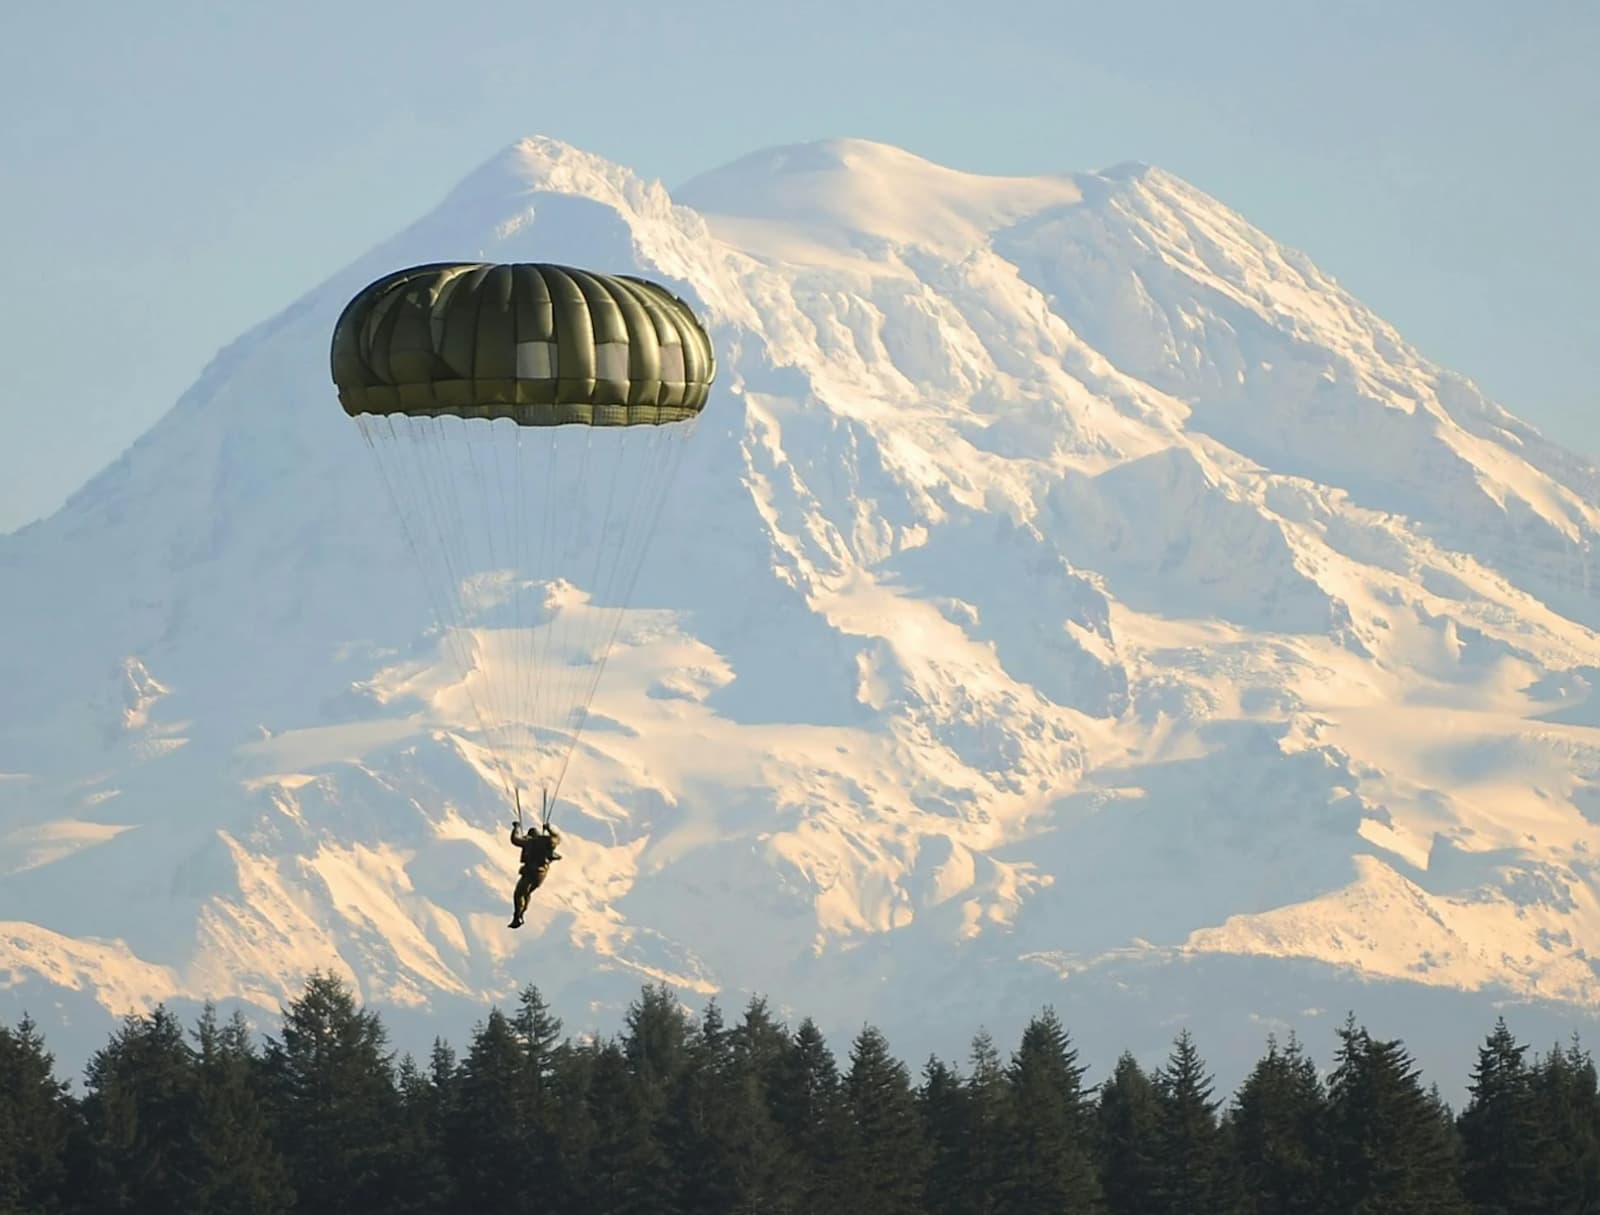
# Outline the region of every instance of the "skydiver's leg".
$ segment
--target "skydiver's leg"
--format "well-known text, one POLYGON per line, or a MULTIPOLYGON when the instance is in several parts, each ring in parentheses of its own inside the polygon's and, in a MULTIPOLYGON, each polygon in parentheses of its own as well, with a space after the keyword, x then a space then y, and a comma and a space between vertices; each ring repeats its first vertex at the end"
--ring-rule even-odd
POLYGON ((532 893, 536 885, 527 874, 523 874, 516 887, 514 894, 514 911, 513 918, 509 926, 515 928, 522 925, 527 906, 532 893))

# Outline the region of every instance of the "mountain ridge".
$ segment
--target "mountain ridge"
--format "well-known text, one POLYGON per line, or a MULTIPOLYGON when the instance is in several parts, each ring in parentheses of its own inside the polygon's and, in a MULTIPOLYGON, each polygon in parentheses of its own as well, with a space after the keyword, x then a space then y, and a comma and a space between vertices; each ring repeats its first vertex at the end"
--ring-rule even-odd
POLYGON ((762 990, 787 1007, 807 992, 825 1022, 882 1015, 890 1031, 1012 1009, 1008 991, 1124 1010, 1113 977, 1178 963, 1302 968, 1592 1008, 1596 973, 1581 944, 1600 923, 1592 872, 1600 740, 1591 716, 1600 603, 1586 572, 1600 520, 1600 474, 1426 360, 1331 280, 1218 203, 1157 168, 992 181, 851 139, 764 151, 668 191, 570 145, 536 137, 507 147, 428 213, 223 350, 167 416, 51 518, 0 539, 0 566, 21 591, 0 648, 0 678, 31 693, 0 712, 2 854, 0 964, 14 995, 79 989, 116 1013, 155 999, 226 995, 267 1011, 315 964, 340 966, 370 1000, 418 1010, 503 996, 534 965, 557 1003, 613 1011, 644 977, 699 994, 762 990), (561 261, 662 278, 707 316, 723 371, 600 692, 569 795, 572 849, 520 938, 502 928, 512 862, 474 731, 454 703, 423 595, 326 379, 326 335, 343 300, 382 269, 450 258, 561 261), (775 214, 772 177, 810 182, 775 214), (993 976, 994 997, 957 990, 971 974, 993 976), (895 190, 928 199, 926 232, 895 190), (909 1018, 889 980, 924 997, 909 1018))

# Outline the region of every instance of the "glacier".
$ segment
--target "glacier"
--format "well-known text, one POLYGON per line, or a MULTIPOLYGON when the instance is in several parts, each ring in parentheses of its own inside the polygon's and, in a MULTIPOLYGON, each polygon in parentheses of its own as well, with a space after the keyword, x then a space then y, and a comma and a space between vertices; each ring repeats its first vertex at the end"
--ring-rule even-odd
POLYGON ((644 981, 735 1008, 754 992, 842 1037, 873 1021, 902 1055, 959 1055, 980 1025, 1002 1040, 1052 1003, 1098 1070, 1125 1046, 1157 1058, 1184 1023, 1224 1079, 1290 1027, 1322 1058, 1347 1008, 1451 1081, 1498 1010, 1540 1044, 1595 1024, 1600 972, 1600 585, 1600 473, 1425 357, 1312 263, 1185 182, 1146 164, 1017 179, 965 174, 882 144, 844 138, 762 151, 671 189, 548 137, 507 147, 428 213, 223 350, 166 416, 54 514, 0 543, 0 1011, 30 1009, 65 1058, 82 1058, 118 1014, 212 998, 269 1020, 314 968, 341 974, 411 1042, 449 1035, 534 981, 571 1028, 610 1029, 644 981), (347 298, 390 267, 445 259, 562 262, 663 280, 706 317, 722 369, 627 613, 563 795, 564 859, 516 935, 503 927, 515 863, 503 803, 374 470, 327 377, 327 335, 347 298))

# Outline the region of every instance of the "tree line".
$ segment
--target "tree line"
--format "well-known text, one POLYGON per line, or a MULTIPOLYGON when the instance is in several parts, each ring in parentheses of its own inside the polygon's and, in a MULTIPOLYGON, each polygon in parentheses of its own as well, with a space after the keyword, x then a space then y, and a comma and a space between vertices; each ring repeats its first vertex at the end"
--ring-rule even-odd
POLYGON ((1015 1215, 1066 1212, 1136 1215, 1600 1212, 1600 1104, 1595 1065, 1577 1041, 1534 1054, 1499 1020, 1478 1051, 1463 1111, 1453 1114, 1398 1041, 1376 1039, 1350 1017, 1339 1030, 1330 1069, 1320 1069, 1296 1039, 1273 1040, 1231 1098, 1219 1097, 1194 1039, 1181 1032, 1164 1063, 1148 1071, 1125 1052, 1104 1081, 1091 1087, 1066 1029, 1049 1008, 1032 1019, 1008 1055, 982 1032, 959 1064, 931 1057, 915 1076, 869 1025, 839 1061, 810 1018, 791 1030, 758 997, 730 1024, 714 1000, 693 1017, 666 987, 645 986, 613 1038, 568 1037, 535 986, 524 989, 512 1011, 490 1010, 461 1056, 440 1039, 425 1062, 395 1055, 382 1020, 335 977, 316 974, 259 1043, 240 1014, 224 1021, 211 1007, 187 1030, 166 1007, 126 1019, 87 1065, 81 1096, 57 1076, 43 1036, 29 1019, 0 1030, 0 1215, 112 1212, 280 1213, 411 1212, 924 1215, 1015 1215))

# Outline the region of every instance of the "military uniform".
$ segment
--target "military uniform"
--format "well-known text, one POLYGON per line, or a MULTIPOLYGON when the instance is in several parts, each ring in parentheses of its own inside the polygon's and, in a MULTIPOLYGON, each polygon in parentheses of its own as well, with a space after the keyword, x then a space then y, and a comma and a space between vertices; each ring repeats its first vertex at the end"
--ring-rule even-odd
POLYGON ((558 831, 547 824, 541 830, 523 833, 519 824, 514 824, 510 835, 511 843, 522 850, 521 875, 514 893, 514 915, 508 927, 517 928, 522 925, 525 912, 532 893, 542 885, 548 873, 549 865, 560 857, 556 850, 561 838, 558 831))

